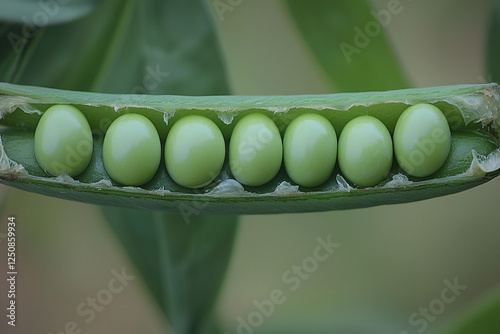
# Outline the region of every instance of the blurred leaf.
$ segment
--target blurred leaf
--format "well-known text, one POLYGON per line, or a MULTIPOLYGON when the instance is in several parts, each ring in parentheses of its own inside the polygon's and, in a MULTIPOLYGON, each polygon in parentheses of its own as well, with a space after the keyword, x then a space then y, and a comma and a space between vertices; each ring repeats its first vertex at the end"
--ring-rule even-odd
MULTIPOLYGON (((201 95, 216 94, 227 94, 228 90, 223 63, 207 10, 202 0, 191 1, 127 0, 107 0, 90 15, 68 24, 41 28, 34 36, 21 36, 22 39, 10 47, 0 49, 0 68, 4 68, 3 63, 7 61, 11 64, 15 54, 22 53, 19 64, 10 82, 67 89, 117 93, 177 94, 201 95)), ((7 46, 12 43, 3 35, 0 45, 7 46)))
POLYGON ((159 243, 157 240, 157 224, 163 218, 159 213, 130 209, 124 209, 120 210, 110 207, 102 207, 102 211, 109 225, 116 235, 124 247, 132 262, 142 277, 153 298, 166 314, 166 309, 163 304, 163 298, 164 294, 162 278, 158 271, 160 261, 159 243))
MULTIPOLYGON (((387 90, 392 89, 407 88, 408 84, 404 74, 385 35, 383 26, 389 25, 393 15, 387 8, 375 13, 366 0, 354 1, 338 1, 316 0, 307 1, 297 0, 286 0, 291 15, 304 39, 335 89, 341 92, 354 91, 387 90)), ((396 9, 391 8, 394 13, 402 10, 402 6, 396 9)))
POLYGON ((48 0, 44 1, 36 0, 3 0, 0 4, 0 21, 4 21, 22 24, 28 29, 35 29, 38 27, 68 22, 81 17, 91 12, 95 6, 99 4, 102 0, 48 0))
POLYGON ((488 75, 487 81, 500 82, 500 16, 500 0, 494 0, 492 19, 489 32, 488 41, 487 59, 488 75))
POLYGON ((494 289, 496 290, 488 291, 483 298, 473 304, 472 306, 465 310, 461 316, 455 318, 459 320, 451 324, 447 330, 439 331, 439 333, 452 334, 468 334, 472 333, 489 334, 498 334, 500 330, 500 288, 494 289))
POLYGON ((12 43, 12 39, 8 36, 12 37, 12 35, 19 36, 21 30, 17 26, 10 24, 1 24, 0 27, 0 81, 8 82, 12 81, 13 78, 21 61, 24 50, 27 44, 26 43, 22 43, 17 46, 18 47, 15 52, 12 43))
POLYGON ((190 216, 187 221, 182 215, 124 209, 102 208, 109 224, 121 241, 133 262, 141 273, 153 296, 169 319, 176 333, 215 333, 216 328, 212 322, 211 313, 229 261, 237 225, 237 216, 216 216, 200 215, 190 216))
MULTIPOLYGON (((224 66, 208 11, 203 0, 188 1, 172 0, 106 0, 89 15, 65 25, 45 26, 27 33, 24 25, 5 24, 0 27, 0 67, 2 78, 11 82, 75 90, 123 93, 209 95, 229 93, 224 66), (9 39, 9 33, 18 36, 17 40, 9 39)), ((105 208, 104 213, 151 292, 154 298, 168 317, 176 333, 211 333, 216 331, 212 316, 212 309, 229 261, 236 229, 237 216, 190 216, 191 224, 186 224, 183 216, 156 212, 105 208)))

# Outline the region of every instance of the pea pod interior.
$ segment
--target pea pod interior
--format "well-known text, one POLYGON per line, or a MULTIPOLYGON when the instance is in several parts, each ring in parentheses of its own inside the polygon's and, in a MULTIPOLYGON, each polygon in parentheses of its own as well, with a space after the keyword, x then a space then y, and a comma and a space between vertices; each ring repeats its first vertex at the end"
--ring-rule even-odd
POLYGON ((378 92, 291 96, 215 96, 199 97, 102 94, 68 91, 0 83, 0 113, 2 122, 0 172, 1 182, 23 189, 53 196, 88 202, 181 212, 234 213, 243 214, 297 212, 343 209, 412 201, 443 195, 463 190, 487 181, 498 175, 500 169, 499 128, 499 87, 495 84, 450 86, 378 92), (344 180, 337 166, 327 182, 317 187, 309 188, 295 186, 282 167, 277 176, 267 184, 257 187, 244 187, 233 179, 227 161, 216 180, 204 189, 191 189, 182 187, 173 182, 162 164, 151 181, 140 187, 122 187, 114 183, 107 174, 102 163, 102 140, 106 130, 115 118, 127 113, 138 113, 150 119, 158 131, 163 143, 170 128, 178 120, 187 115, 198 114, 212 119, 221 130, 227 142, 237 121, 246 114, 258 112, 266 114, 275 122, 282 135, 290 121, 305 113, 318 113, 330 120, 338 136, 346 124, 356 116, 371 115, 382 121, 391 134, 400 115, 407 107, 417 103, 429 103, 438 107, 446 117, 452 131, 452 150, 443 167, 434 174, 425 178, 408 178, 395 163, 386 179, 375 187, 353 188, 344 180), (54 104, 70 104, 81 110, 88 120, 94 134, 94 153, 88 168, 79 176, 74 179, 67 176, 49 177, 37 164, 33 150, 33 134, 42 113, 54 104))

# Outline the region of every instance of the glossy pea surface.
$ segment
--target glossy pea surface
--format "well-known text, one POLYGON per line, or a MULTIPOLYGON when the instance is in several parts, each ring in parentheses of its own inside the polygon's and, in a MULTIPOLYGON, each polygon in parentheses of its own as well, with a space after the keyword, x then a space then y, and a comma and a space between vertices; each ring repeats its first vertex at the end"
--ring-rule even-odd
POLYGON ((165 147, 165 162, 168 173, 176 183, 182 186, 192 188, 198 188, 206 186, 216 178, 220 171, 223 165, 225 157, 225 142, 222 133, 215 123, 206 117, 191 115, 180 119, 173 125, 167 136, 165 147))
POLYGON ((275 177, 281 167, 283 151, 281 136, 277 127, 271 119, 264 114, 255 113, 246 116, 239 120, 235 127, 231 136, 229 148, 229 160, 231 171, 236 180, 244 185, 253 186, 259 186, 265 184, 275 177))
POLYGON ((360 116, 347 123, 340 135, 338 146, 338 160, 343 176, 356 185, 364 187, 375 186, 385 178, 389 172, 393 161, 393 149, 391 136, 385 125, 377 119, 371 116, 360 116))
POLYGON ((161 143, 156 129, 149 119, 139 114, 126 114, 119 117, 111 124, 106 133, 103 145, 103 159, 104 165, 109 175, 117 182, 123 185, 132 186, 139 186, 149 181, 153 177, 157 170, 161 159, 161 143))
POLYGON ((325 117, 315 114, 306 114, 300 116, 293 120, 287 128, 284 135, 283 144, 284 163, 287 173, 292 180, 299 185, 309 187, 313 187, 322 184, 330 177, 335 165, 337 153, 337 140, 336 133, 332 125, 325 117))
POLYGON ((412 176, 421 177, 429 176, 438 170, 443 164, 447 158, 450 150, 451 140, 451 135, 449 126, 447 120, 440 109, 430 104, 421 103, 407 108, 401 115, 396 124, 393 140, 396 159, 400 167, 407 173, 412 176))
POLYGON ((92 155, 93 147, 93 142, 92 133, 88 122, 84 115, 75 107, 68 105, 54 105, 47 109, 40 119, 35 132, 34 142, 36 159, 42 168, 51 175, 56 176, 66 173, 72 176, 76 176, 82 173, 89 163, 92 155))

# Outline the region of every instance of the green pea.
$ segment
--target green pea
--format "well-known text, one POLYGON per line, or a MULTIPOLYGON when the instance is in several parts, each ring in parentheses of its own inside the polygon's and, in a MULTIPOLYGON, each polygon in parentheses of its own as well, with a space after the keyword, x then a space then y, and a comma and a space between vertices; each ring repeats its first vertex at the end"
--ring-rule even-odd
POLYGON ((337 139, 335 130, 329 121, 323 116, 316 114, 304 114, 293 120, 287 128, 285 132, 283 141, 284 159, 284 164, 288 175, 294 182, 302 186, 313 187, 324 183, 330 176, 335 165, 337 153, 337 139))
POLYGON ((360 116, 348 122, 342 131, 339 139, 338 156, 338 161, 343 175, 350 181, 359 186, 365 187, 374 186, 383 180, 389 174, 393 159, 393 148, 390 133, 382 122, 371 116, 360 116))
POLYGON ((205 117, 193 115, 182 118, 173 125, 167 137, 165 147, 165 162, 167 170, 169 174, 175 182, 182 186, 192 188, 200 188, 206 186, 216 178, 220 171, 223 165, 225 157, 225 142, 221 132, 214 122, 205 117))
POLYGON ((252 186, 259 186, 265 184, 275 177, 281 167, 283 146, 281 138, 278 128, 270 118, 262 114, 257 113, 247 115, 237 122, 232 133, 229 148, 229 159, 231 172, 237 181, 245 185, 252 186))
POLYGON ((436 107, 430 104, 422 103, 408 108, 402 113, 397 122, 394 133, 394 147, 396 159, 400 167, 407 173, 412 176, 421 177, 429 176, 435 172, 443 165, 449 154, 451 142, 451 133, 447 120, 441 111, 436 107))
POLYGON ((103 160, 105 168, 109 175, 117 182, 123 185, 134 186, 138 186, 148 182, 153 177, 157 170, 161 159, 161 143, 156 129, 149 119, 139 114, 126 114, 119 117, 111 124, 106 133, 103 145, 103 160))
POLYGON ((82 173, 90 162, 93 150, 93 142, 92 133, 88 122, 84 115, 75 107, 68 105, 54 105, 46 110, 40 119, 36 129, 34 138, 35 154, 37 161, 44 170, 51 175, 56 176, 66 173, 72 176, 76 176, 82 173))

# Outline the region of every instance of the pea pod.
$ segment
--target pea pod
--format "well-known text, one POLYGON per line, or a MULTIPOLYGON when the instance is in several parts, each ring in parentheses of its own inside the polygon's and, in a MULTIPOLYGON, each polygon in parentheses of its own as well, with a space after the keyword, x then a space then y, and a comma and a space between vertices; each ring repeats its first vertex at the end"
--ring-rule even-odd
POLYGON ((282 96, 167 96, 104 94, 58 90, 46 88, 0 83, 0 121, 4 126, 0 133, 0 182, 22 189, 56 197, 93 203, 181 212, 192 210, 197 212, 243 214, 301 212, 357 208, 385 204, 409 202, 458 192, 485 182, 500 174, 500 117, 499 86, 495 84, 449 86, 379 92, 349 93, 322 95, 282 96), (261 186, 243 186, 232 177, 227 157, 221 172, 207 187, 200 189, 182 187, 172 180, 163 164, 149 182, 139 187, 123 187, 112 180, 103 165, 102 152, 103 137, 113 120, 124 114, 137 113, 149 119, 156 128, 163 144, 170 128, 181 118, 188 115, 202 115, 212 120, 220 129, 227 144, 237 121, 250 113, 264 113, 273 120, 282 136, 288 124, 301 114, 314 113, 321 115, 330 121, 338 136, 349 121, 359 116, 370 115, 381 121, 392 135, 398 118, 407 107, 418 103, 429 103, 439 108, 445 116, 451 129, 451 151, 443 166, 435 173, 424 178, 408 176, 395 162, 385 180, 373 187, 355 187, 346 182, 337 165, 327 182, 315 187, 299 187, 287 176, 284 166, 271 181, 261 186), (94 135, 93 153, 90 163, 83 173, 74 178, 64 174, 58 177, 51 177, 38 165, 34 154, 33 141, 35 129, 42 114, 50 107, 58 104, 67 104, 77 107, 87 118, 94 135))

